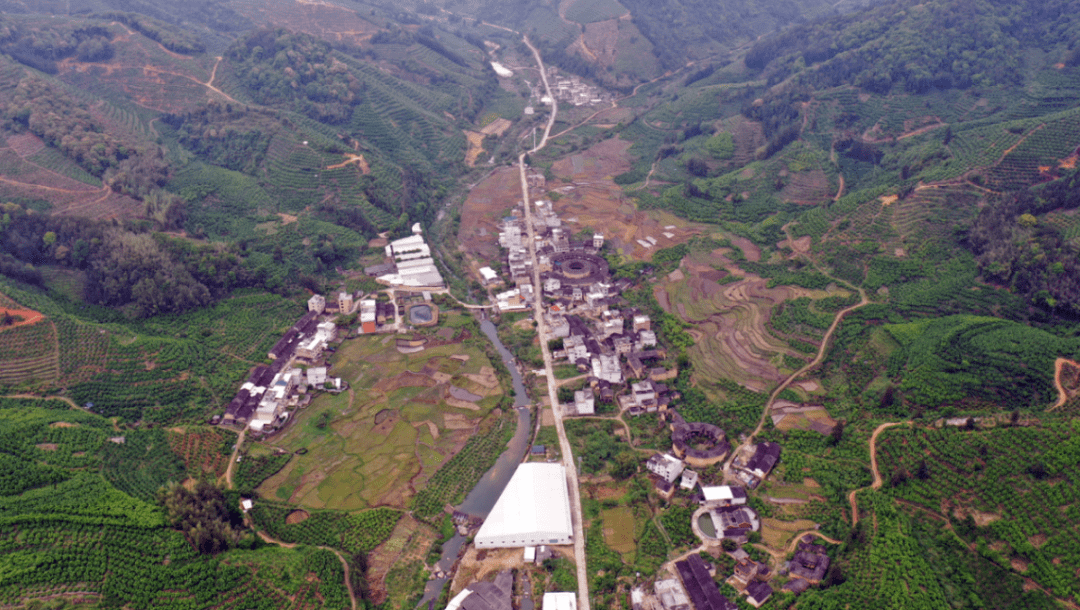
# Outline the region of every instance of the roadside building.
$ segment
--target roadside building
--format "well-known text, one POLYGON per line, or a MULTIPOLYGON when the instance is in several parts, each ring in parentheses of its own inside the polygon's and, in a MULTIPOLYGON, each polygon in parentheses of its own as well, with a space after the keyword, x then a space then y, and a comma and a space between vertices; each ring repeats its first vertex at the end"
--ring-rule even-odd
POLYGON ((475 542, 477 548, 510 548, 550 544, 560 545, 572 543, 573 535, 565 468, 559 464, 533 462, 520 464, 476 535, 475 542))
POLYGON ((691 610, 690 600, 683 586, 678 579, 669 579, 659 580, 654 583, 654 590, 659 601, 664 610, 691 610))
POLYGON ((576 594, 572 592, 546 592, 543 597, 542 604, 542 610, 576 610, 577 606, 577 601, 576 594))
POLYGON ((741 506, 747 504, 747 495, 744 487, 721 485, 723 486, 702 486, 703 504, 710 506, 741 506))

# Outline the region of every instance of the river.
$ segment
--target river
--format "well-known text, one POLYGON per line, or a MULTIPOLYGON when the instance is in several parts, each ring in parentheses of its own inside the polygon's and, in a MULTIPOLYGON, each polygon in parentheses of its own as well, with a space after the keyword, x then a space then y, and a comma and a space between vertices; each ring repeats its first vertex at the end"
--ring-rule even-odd
MULTIPOLYGON (((456 510, 477 517, 486 517, 505 488, 524 456, 529 444, 531 428, 530 401, 515 359, 498 337, 496 327, 490 320, 482 319, 480 325, 482 331, 494 345, 511 376, 515 397, 514 405, 518 414, 517 428, 505 451, 501 454, 492 468, 488 470, 456 510)), ((467 537, 457 534, 443 545, 443 551, 436 568, 444 572, 451 570, 467 537)), ((429 580, 425 587, 425 593, 417 608, 426 608, 439 597, 449 578, 445 577, 429 580)))

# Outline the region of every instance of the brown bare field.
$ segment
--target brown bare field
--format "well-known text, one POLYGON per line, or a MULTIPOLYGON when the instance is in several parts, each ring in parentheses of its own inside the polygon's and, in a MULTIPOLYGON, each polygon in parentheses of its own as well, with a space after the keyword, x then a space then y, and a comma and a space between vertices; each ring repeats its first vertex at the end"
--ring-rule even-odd
POLYGON ((742 237, 733 237, 729 239, 733 245, 739 248, 746 259, 751 262, 759 262, 761 258, 761 251, 759 247, 752 243, 749 239, 742 237))
MULTIPOLYGON (((488 549, 476 549, 475 546, 470 546, 462 558, 450 587, 450 595, 453 596, 470 583, 479 581, 490 575, 503 570, 524 567, 524 560, 522 548, 488 549)), ((551 547, 554 552, 561 547, 551 547)))
POLYGON ((470 167, 475 166, 476 161, 483 151, 482 142, 484 138, 484 134, 475 131, 463 130, 468 143, 468 149, 466 153, 466 164, 470 167))
POLYGON ((803 205, 817 205, 830 200, 833 196, 834 190, 830 186, 828 178, 823 170, 817 170, 795 173, 789 176, 788 181, 780 193, 781 199, 803 205))
POLYGON ((498 241, 498 224, 505 212, 515 206, 521 199, 521 190, 519 172, 516 167, 506 167, 498 169, 487 178, 474 186, 470 191, 462 209, 459 233, 459 242, 470 252, 483 259, 494 260, 500 256, 498 241))
POLYGON ((493 135, 500 137, 514 124, 512 122, 504 118, 497 118, 489 124, 483 127, 479 132, 484 136, 493 135))
POLYGON ((592 59, 602 67, 613 66, 616 60, 617 46, 619 35, 619 20, 614 18, 609 20, 590 23, 585 26, 585 30, 581 38, 581 42, 587 50, 592 59))
MULTIPOLYGON (((704 231, 700 227, 662 211, 640 211, 623 196, 621 188, 611 178, 630 169, 628 150, 632 144, 614 137, 557 161, 551 166, 556 178, 546 185, 546 191, 533 191, 532 198, 540 199, 555 191, 559 196, 553 207, 572 232, 588 229, 602 231, 608 241, 623 254, 637 260, 649 260, 656 249, 677 245, 704 231), (658 241, 655 247, 645 248, 636 241, 652 237, 658 241)), ((459 240, 468 251, 481 259, 492 260, 500 256, 497 237, 499 220, 521 200, 520 179, 517 168, 500 168, 472 188, 462 209, 459 240)))
POLYGON ((557 190, 561 196, 553 207, 573 232, 589 229, 602 231, 608 241, 623 254, 637 260, 649 260, 656 249, 673 246, 686 241, 702 230, 695 225, 662 211, 640 211, 623 196, 621 188, 612 181, 612 177, 630 169, 628 150, 632 144, 615 137, 601 142, 584 151, 567 156, 553 164, 552 171, 564 186, 548 185, 549 190, 557 190), (637 240, 645 240, 649 237, 657 239, 656 247, 644 248, 637 240), (670 233, 674 237, 668 238, 663 234, 670 233))
POLYGON ((311 516, 307 511, 300 509, 291 512, 287 515, 286 520, 286 524, 296 524, 301 523, 309 518, 311 516))
POLYGON ((0 326, 0 332, 11 329, 36 324, 44 319, 43 314, 32 310, 11 308, 5 307, 0 307, 0 318, 6 313, 19 319, 11 325, 4 326, 0 326))
POLYGON ((837 423, 822 406, 797 406, 793 408, 777 407, 776 403, 774 403, 771 415, 776 428, 783 431, 797 429, 817 432, 824 435, 830 434, 837 423))
POLYGON ((329 41, 358 45, 366 42, 379 30, 377 26, 359 16, 358 12, 343 7, 319 2, 295 0, 244 0, 231 4, 233 8, 259 25, 264 26, 284 27, 296 31, 301 31, 329 41))

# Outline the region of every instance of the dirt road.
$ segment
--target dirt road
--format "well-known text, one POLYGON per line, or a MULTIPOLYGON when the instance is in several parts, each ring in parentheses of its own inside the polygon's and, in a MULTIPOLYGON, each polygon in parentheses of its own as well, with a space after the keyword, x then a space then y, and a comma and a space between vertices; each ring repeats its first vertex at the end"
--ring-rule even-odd
POLYGON ((1069 395, 1061 380, 1063 369, 1066 364, 1072 365, 1073 367, 1080 368, 1080 363, 1060 357, 1055 360, 1055 365, 1054 383, 1059 396, 1057 401, 1048 411, 1060 408, 1069 399, 1069 395))
POLYGON ((39 396, 31 394, 14 394, 2 396, 2 398, 17 399, 53 400, 60 400, 68 403, 74 409, 82 409, 71 398, 63 396, 39 396))
POLYGON ((230 457, 226 471, 225 476, 227 488, 231 490, 234 488, 233 479, 233 471, 245 438, 247 428, 245 427, 238 436, 233 452, 230 457))
MULTIPOLYGON (((873 479, 870 489, 879 489, 883 486, 883 481, 878 467, 876 455, 876 445, 879 435, 885 430, 892 427, 903 425, 909 425, 913 422, 907 421, 883 423, 876 428, 872 434, 869 444, 869 449, 871 464, 871 468, 873 479)), ((857 493, 868 488, 864 487, 852 491, 849 495, 849 502, 852 515, 852 525, 855 526, 858 522, 857 493)))

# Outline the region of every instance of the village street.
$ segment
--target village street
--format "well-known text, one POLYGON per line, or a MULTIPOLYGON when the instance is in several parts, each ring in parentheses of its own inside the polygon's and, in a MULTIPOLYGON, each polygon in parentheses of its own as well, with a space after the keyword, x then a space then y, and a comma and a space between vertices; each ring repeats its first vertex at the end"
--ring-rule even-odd
MULTIPOLYGON (((552 338, 543 316, 543 286, 540 276, 540 268, 537 262, 535 231, 532 221, 532 214, 525 168, 525 152, 519 156, 519 167, 526 226, 528 231, 529 255, 532 261, 534 294, 538 295, 534 303, 534 315, 544 363, 544 374, 546 378, 550 404, 554 417, 569 488, 569 498, 571 508, 578 587, 578 610, 590 610, 588 591, 588 577, 584 544, 585 540, 578 478, 571 445, 566 435, 561 411, 558 406, 556 378, 554 374, 553 360, 547 341, 552 338)), ((551 95, 544 65, 538 51, 529 41, 527 37, 522 38, 532 51, 539 67, 548 96, 553 98, 550 117, 541 140, 531 152, 535 153, 545 146, 557 114, 557 102, 551 95)))

